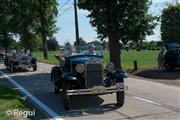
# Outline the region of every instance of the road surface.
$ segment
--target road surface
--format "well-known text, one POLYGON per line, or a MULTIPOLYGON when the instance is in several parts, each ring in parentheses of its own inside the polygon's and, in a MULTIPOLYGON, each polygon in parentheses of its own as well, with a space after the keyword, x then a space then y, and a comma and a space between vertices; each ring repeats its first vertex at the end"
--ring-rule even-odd
POLYGON ((125 103, 123 107, 119 108, 115 107, 116 99, 115 94, 111 94, 98 96, 77 96, 73 97, 73 101, 72 110, 68 111, 64 111, 61 94, 58 95, 53 93, 53 86, 50 81, 50 72, 52 65, 42 63, 38 63, 38 71, 34 72, 30 69, 23 71, 18 71, 15 73, 9 73, 1 63, 0 66, 0 71, 3 72, 1 76, 1 81, 9 79, 9 83, 13 81, 26 90, 29 94, 25 94, 27 98, 31 100, 28 96, 36 98, 34 105, 40 109, 43 113, 47 115, 48 119, 61 118, 67 120, 120 120, 124 119, 141 120, 153 119, 174 120, 180 120, 180 88, 177 86, 170 86, 159 83, 148 81, 130 78, 125 80, 125 84, 128 85, 128 89, 125 95, 125 103), (41 103, 40 106, 36 102, 38 101, 41 103), (44 104, 44 108, 42 107, 44 104), (48 113, 52 113, 51 115, 48 113))

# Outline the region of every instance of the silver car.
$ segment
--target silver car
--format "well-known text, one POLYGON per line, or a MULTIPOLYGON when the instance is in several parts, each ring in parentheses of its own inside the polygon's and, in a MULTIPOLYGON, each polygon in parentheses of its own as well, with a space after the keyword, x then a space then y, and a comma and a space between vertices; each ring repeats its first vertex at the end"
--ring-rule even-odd
POLYGON ((37 70, 37 59, 34 57, 32 55, 30 51, 30 50, 25 51, 25 50, 12 50, 8 52, 7 52, 5 56, 5 64, 8 68, 9 66, 10 72, 14 72, 16 69, 20 68, 24 69, 26 68, 30 68, 32 67, 34 72, 35 71, 37 70))

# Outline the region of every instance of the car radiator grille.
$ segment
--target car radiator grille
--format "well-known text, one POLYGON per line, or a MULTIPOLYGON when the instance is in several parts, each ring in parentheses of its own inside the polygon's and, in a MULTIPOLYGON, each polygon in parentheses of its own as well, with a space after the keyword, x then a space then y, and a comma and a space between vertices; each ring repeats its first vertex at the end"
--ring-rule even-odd
POLYGON ((85 65, 85 83, 87 88, 92 88, 90 87, 98 86, 103 84, 103 65, 99 63, 89 63, 85 65))
POLYGON ((26 57, 21 57, 19 63, 20 61, 20 64, 28 65, 28 58, 26 57))

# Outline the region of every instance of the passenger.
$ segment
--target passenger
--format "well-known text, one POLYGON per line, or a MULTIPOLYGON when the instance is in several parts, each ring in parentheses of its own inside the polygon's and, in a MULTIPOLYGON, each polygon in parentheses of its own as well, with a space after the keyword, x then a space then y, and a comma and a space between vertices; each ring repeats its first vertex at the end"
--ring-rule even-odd
POLYGON ((64 56, 67 57, 72 55, 73 53, 73 48, 70 43, 66 43, 64 50, 64 56))
POLYGON ((158 60, 158 69, 161 73, 163 71, 164 67, 164 59, 165 55, 164 54, 165 50, 163 46, 160 50, 160 53, 159 51, 157 62, 158 60))

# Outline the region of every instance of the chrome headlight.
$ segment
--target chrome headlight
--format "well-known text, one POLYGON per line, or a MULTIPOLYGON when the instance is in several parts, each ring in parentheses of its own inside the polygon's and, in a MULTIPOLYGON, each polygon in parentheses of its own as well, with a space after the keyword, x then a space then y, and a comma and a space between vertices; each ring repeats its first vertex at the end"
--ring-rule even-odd
POLYGON ((84 64, 77 64, 76 67, 76 71, 79 73, 83 73, 85 69, 85 68, 84 64))
POLYGON ((110 72, 112 72, 114 69, 114 64, 111 62, 106 65, 106 70, 110 72))

